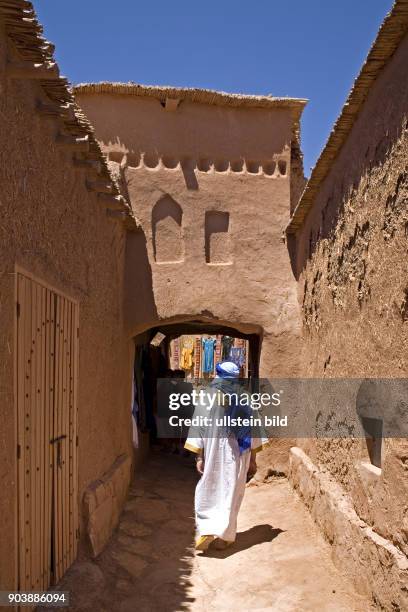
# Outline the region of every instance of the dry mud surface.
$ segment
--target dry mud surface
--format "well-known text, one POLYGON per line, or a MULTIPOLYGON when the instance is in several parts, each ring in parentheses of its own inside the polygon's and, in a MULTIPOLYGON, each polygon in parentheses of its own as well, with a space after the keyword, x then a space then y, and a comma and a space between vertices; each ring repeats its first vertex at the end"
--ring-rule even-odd
POLYGON ((202 610, 272 610, 278 612, 329 612, 364 612, 375 609, 365 599, 355 593, 346 576, 341 575, 331 561, 329 544, 324 541, 307 512, 284 478, 275 478, 267 483, 248 486, 239 518, 236 544, 225 551, 209 551, 205 554, 194 552, 193 496, 196 477, 191 459, 157 452, 141 468, 133 484, 118 528, 105 550, 96 560, 78 560, 64 577, 59 589, 70 591, 70 610, 77 612, 110 612, 202 610))

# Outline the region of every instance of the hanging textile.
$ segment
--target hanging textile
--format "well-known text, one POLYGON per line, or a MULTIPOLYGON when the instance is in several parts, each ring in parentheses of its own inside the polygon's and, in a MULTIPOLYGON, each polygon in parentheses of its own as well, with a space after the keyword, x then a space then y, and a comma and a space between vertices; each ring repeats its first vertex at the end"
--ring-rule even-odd
POLYGON ((230 354, 230 350, 232 347, 234 343, 234 338, 229 336, 224 335, 221 342, 222 344, 222 361, 224 361, 228 359, 230 354))
POLYGON ((144 345, 142 351, 143 390, 144 404, 144 411, 141 411, 142 415, 141 422, 141 430, 151 432, 154 434, 156 427, 154 416, 154 409, 156 385, 156 379, 154 375, 155 367, 153 366, 158 366, 157 354, 152 354, 148 346, 144 345), (155 361, 153 364, 153 357, 155 361))
POLYGON ((171 366, 170 366, 172 370, 177 370, 180 366, 179 361, 180 363, 180 342, 179 338, 175 338, 171 343, 171 361, 170 359, 171 366))
POLYGON ((215 366, 222 361, 222 336, 217 334, 216 338, 215 355, 215 366))
POLYGON ((201 337, 197 336, 195 339, 194 361, 194 377, 197 379, 201 378, 200 377, 201 359, 201 337))
POLYGON ((183 370, 187 370, 187 371, 191 369, 193 365, 193 358, 194 344, 192 338, 186 337, 188 338, 182 338, 182 342, 180 358, 180 366, 183 370))
POLYGON ((145 404, 146 400, 144 391, 145 385, 144 381, 146 364, 145 359, 145 352, 142 346, 136 346, 135 353, 134 372, 134 376, 136 383, 136 396, 138 409, 137 410, 135 416, 137 424, 141 431, 144 431, 146 426, 146 411, 145 404))
POLYGON ((183 347, 182 351, 181 352, 180 363, 180 367, 184 370, 190 370, 193 365, 193 349, 183 347))
POLYGON ((132 418, 132 440, 134 448, 138 448, 139 444, 138 435, 138 425, 137 427, 138 420, 138 416, 139 408, 137 394, 137 385, 135 373, 133 371, 132 390, 131 410, 132 418))
POLYGON ((240 368, 244 366, 245 362, 245 349, 241 347, 232 347, 230 350, 229 357, 229 361, 233 362, 235 364, 240 368))
POLYGON ((213 372, 214 368, 214 350, 216 342, 215 338, 207 338, 202 340, 203 354, 203 365, 202 369, 203 373, 209 373, 213 372))

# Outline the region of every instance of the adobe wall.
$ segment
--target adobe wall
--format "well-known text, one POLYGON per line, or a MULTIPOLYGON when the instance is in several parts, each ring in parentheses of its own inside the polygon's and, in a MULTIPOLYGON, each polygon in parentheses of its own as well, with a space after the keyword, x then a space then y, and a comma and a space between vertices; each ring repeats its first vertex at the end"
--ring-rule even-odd
MULTIPOLYGON (((88 484, 109 470, 117 457, 131 452, 130 406, 131 345, 123 333, 122 307, 125 231, 120 223, 108 219, 95 194, 89 193, 85 186, 85 172, 72 165, 72 151, 64 151, 54 143, 59 128, 57 120, 44 120, 34 111, 38 98, 49 103, 39 83, 34 81, 7 79, 5 73, 5 59, 19 59, 8 46, 4 33, 0 28, 0 183, 1 187, 0 258, 0 422, 0 540, 3 553, 0 557, 0 589, 15 589, 16 549, 16 411, 13 394, 15 291, 15 263, 57 289, 79 301, 80 350, 78 402, 79 414, 79 506, 81 510, 83 494, 88 484)), ((81 523, 81 540, 85 539, 85 529, 81 523)))
POLYGON ((243 331, 256 327, 263 336, 261 363, 261 375, 295 375, 297 368, 297 340, 300 328, 296 287, 282 233, 290 214, 292 116, 289 108, 236 108, 203 104, 182 100, 176 110, 167 112, 158 99, 108 93, 95 94, 77 91, 75 96, 95 127, 97 137, 120 177, 142 227, 142 234, 129 236, 127 247, 127 329, 134 334, 163 320, 201 318, 228 323, 243 331), (141 270, 142 261, 148 274, 141 270))
MULTIPOLYGON (((300 275, 299 300, 303 307, 304 340, 303 353, 303 374, 312 377, 406 377, 408 372, 407 282, 408 274, 407 246, 408 150, 408 83, 405 75, 408 58, 408 38, 406 38, 374 84, 347 140, 320 188, 312 209, 297 237, 297 267, 300 275)), ((321 442, 303 441, 302 446, 322 472, 329 475, 346 490, 357 514, 377 534, 388 540, 407 556, 408 552, 408 440, 389 439, 384 441, 382 473, 362 467, 361 461, 369 462, 365 441, 347 440, 321 442)), ((381 585, 377 584, 377 597, 381 601, 381 585)), ((395 593, 395 601, 401 602, 402 593, 395 593)), ((362 555, 361 564, 368 562, 362 555)))

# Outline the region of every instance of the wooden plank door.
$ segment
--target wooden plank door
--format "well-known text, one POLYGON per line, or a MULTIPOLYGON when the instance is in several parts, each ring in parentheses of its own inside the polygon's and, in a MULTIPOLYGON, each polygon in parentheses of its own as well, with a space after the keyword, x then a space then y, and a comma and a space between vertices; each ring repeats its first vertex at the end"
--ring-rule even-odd
POLYGON ((77 551, 78 529, 77 490, 76 477, 77 432, 76 395, 77 373, 77 306, 69 300, 61 296, 56 296, 55 372, 54 419, 53 436, 54 458, 54 466, 53 481, 54 485, 53 506, 53 554, 55 581, 60 579, 76 557, 77 551))
POLYGON ((52 381, 54 332, 53 307, 53 299, 52 292, 19 273, 17 279, 17 395, 18 453, 19 563, 19 589, 29 591, 42 590, 48 587, 50 579, 51 507, 52 475, 53 467, 50 461, 49 444, 49 436, 53 415, 53 385, 52 381))
POLYGON ((77 556, 77 468, 76 451, 77 431, 76 396, 78 349, 77 345, 78 309, 77 304, 19 272, 17 278, 17 357, 16 361, 18 482, 18 514, 19 590, 45 590, 59 579, 77 556))

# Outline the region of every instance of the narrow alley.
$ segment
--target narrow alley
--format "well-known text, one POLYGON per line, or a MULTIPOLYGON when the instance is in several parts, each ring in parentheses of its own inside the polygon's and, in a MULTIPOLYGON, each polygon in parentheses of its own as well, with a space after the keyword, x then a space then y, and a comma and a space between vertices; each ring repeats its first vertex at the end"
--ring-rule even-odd
POLYGON ((0 340, 0 605, 32 612, 58 606, 73 612, 271 611, 276 612, 408 612, 408 0, 344 3, 267 2, 242 12, 233 3, 122 3, 0 0, 0 340))
POLYGON ((372 609, 367 601, 361 598, 333 565, 330 555, 330 545, 324 541, 303 505, 284 478, 273 478, 267 483, 249 484, 239 517, 237 542, 226 551, 209 551, 205 554, 193 552, 193 497, 196 475, 191 457, 182 457, 156 451, 139 472, 133 484, 118 527, 103 553, 95 560, 78 560, 67 573, 58 589, 70 592, 70 609, 74 612, 129 612, 139 610, 168 612, 182 610, 275 610, 281 612, 330 612, 364 612, 372 609))

